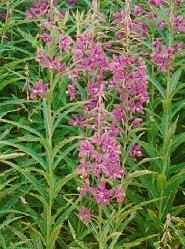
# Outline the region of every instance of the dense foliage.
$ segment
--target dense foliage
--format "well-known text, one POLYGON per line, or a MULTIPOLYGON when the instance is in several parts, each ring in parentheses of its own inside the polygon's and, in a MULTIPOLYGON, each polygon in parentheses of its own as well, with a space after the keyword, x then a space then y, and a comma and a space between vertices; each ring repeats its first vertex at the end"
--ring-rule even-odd
POLYGON ((181 0, 65 0, 40 0, 36 1, 18 0, 1 0, 0 5, 0 165, 0 248, 5 249, 81 249, 119 249, 128 248, 181 249, 185 248, 185 204, 184 191, 185 169, 184 159, 185 133, 184 129, 185 83, 185 2, 181 0))

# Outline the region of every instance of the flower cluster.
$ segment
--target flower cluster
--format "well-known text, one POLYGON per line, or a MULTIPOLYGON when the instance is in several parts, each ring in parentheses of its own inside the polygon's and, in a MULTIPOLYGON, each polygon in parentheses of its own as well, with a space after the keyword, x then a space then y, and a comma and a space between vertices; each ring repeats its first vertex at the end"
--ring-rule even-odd
MULTIPOLYGON (((91 129, 92 133, 91 137, 84 138, 80 140, 80 145, 79 156, 80 162, 77 168, 77 173, 82 176, 83 182, 80 193, 82 197, 89 196, 93 197, 98 205, 107 205, 113 200, 119 202, 124 201, 124 192, 121 182, 125 174, 125 170, 121 162, 121 156, 120 145, 117 140, 117 138, 123 130, 124 123, 127 123, 131 129, 142 124, 142 119, 136 116, 144 114, 143 105, 148 101, 147 86, 147 76, 145 63, 142 59, 132 55, 128 56, 124 56, 112 55, 112 58, 108 58, 104 50, 108 46, 94 40, 90 33, 85 33, 77 36, 76 44, 74 50, 73 60, 76 68, 70 72, 71 83, 68 88, 68 92, 71 100, 76 99, 80 96, 77 89, 76 85, 82 78, 88 80, 84 87, 86 94, 87 101, 83 106, 83 115, 74 114, 69 124, 79 126, 86 129, 91 129), (106 100, 113 90, 119 99, 119 103, 113 104, 112 109, 108 111, 106 107, 106 100)), ((130 157, 138 157, 142 156, 140 144, 136 144, 131 148, 130 157)), ((79 215, 83 221, 82 214, 82 210, 79 215)))
POLYGON ((83 176, 85 184, 81 187, 81 193, 83 196, 89 193, 93 195, 99 205, 104 205, 109 203, 110 197, 114 197, 115 191, 111 189, 107 189, 105 183, 108 182, 113 184, 115 180, 123 179, 121 178, 124 177, 124 170, 120 164, 120 147, 115 138, 109 133, 105 131, 102 131, 101 134, 95 133, 92 138, 85 139, 80 142, 80 151, 79 155, 80 159, 80 163, 77 169, 78 173, 83 176), (92 176, 96 178, 97 186, 92 188, 90 179, 92 176))
POLYGON ((72 40, 69 36, 61 35, 59 39, 59 48, 64 51, 67 52, 70 50, 71 46, 70 46, 72 42, 72 40))
MULTIPOLYGON (((80 163, 76 169, 78 174, 82 176, 83 182, 80 192, 81 196, 93 196, 97 204, 100 206, 108 205, 113 198, 118 202, 122 202, 124 198, 123 188, 121 184, 121 179, 125 176, 125 171, 123 167, 121 167, 120 155, 121 153, 120 146, 116 140, 116 137, 110 132, 109 125, 105 121, 106 111, 104 107, 99 94, 99 102, 94 110, 97 114, 96 116, 94 112, 92 114, 93 118, 96 117, 96 121, 94 127, 95 132, 92 137, 82 139, 80 142, 80 149, 79 153, 80 163)), ((84 222, 87 226, 86 215, 82 216, 82 210, 79 215, 79 216, 84 222)))
POLYGON ((160 40, 157 40, 153 42, 153 52, 151 56, 152 60, 152 61, 158 68, 161 72, 166 72, 168 69, 173 70, 172 66, 171 68, 171 63, 175 56, 174 56, 176 51, 177 52, 181 50, 182 48, 182 44, 178 43, 174 44, 175 45, 171 48, 166 47, 160 40))
MULTIPOLYGON (((129 20, 129 24, 127 23, 125 15, 121 12, 116 12, 116 15, 113 20, 112 24, 116 25, 116 26, 118 29, 118 31, 116 31, 115 35, 117 39, 122 39, 126 38, 126 33, 127 28, 129 28, 130 36, 134 38, 142 38, 146 36, 148 27, 147 23, 142 21, 142 22, 136 19, 132 20, 132 19, 129 20), (129 26, 126 28, 127 24, 129 26)), ((136 6, 134 10, 134 15, 137 17, 141 17, 144 12, 143 8, 140 6, 136 6)))
POLYGON ((82 207, 81 211, 78 213, 78 217, 83 221, 85 225, 89 225, 89 224, 91 220, 91 213, 89 209, 85 207, 82 207))
POLYGON ((139 16, 143 15, 144 11, 145 10, 141 7, 143 6, 137 5, 136 4, 134 10, 134 14, 135 16, 139 16))
POLYGON ((48 88, 47 84, 46 84, 41 80, 39 80, 35 86, 33 86, 32 90, 31 88, 30 99, 34 99, 38 98, 43 99, 48 88))
POLYGON ((58 71, 58 72, 62 72, 65 71, 66 67, 66 65, 65 64, 61 64, 61 58, 60 56, 56 56, 56 57, 52 59, 49 55, 47 55, 43 49, 38 49, 37 52, 36 60, 40 65, 41 66, 44 68, 54 69, 58 71))
POLYGON ((143 105, 148 102, 147 83, 147 77, 146 66, 144 60, 140 58, 136 58, 135 56, 116 56, 114 55, 111 63, 110 64, 110 69, 112 73, 112 80, 110 86, 109 85, 110 90, 116 90, 119 94, 121 102, 125 104, 121 107, 122 111, 122 114, 116 112, 112 113, 119 118, 121 117, 128 122, 128 114, 131 119, 133 119, 132 113, 138 113, 143 114, 143 105))
POLYGON ((149 2, 152 6, 157 7, 163 4, 164 2, 164 0, 149 0, 149 2))
POLYGON ((1 12, 0 15, 0 21, 4 21, 8 18, 8 14, 5 12, 1 12))
POLYGON ((157 27, 161 29, 163 29, 167 27, 167 25, 165 21, 163 20, 161 20, 157 22, 157 27))
POLYGON ((174 17, 172 22, 172 26, 174 30, 174 31, 182 33, 185 33, 185 18, 184 18, 180 16, 176 16, 178 17, 174 17))
POLYGON ((48 10, 48 5, 45 1, 37 2, 35 1, 33 4, 32 9, 31 7, 28 11, 27 9, 26 16, 26 18, 29 19, 34 19, 40 16, 42 16, 46 14, 48 10))

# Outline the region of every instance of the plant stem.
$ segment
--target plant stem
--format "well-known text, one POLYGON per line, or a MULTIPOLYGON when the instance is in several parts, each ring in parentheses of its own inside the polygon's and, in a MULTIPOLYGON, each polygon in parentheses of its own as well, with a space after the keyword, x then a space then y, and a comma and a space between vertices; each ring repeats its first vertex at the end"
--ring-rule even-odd
POLYGON ((104 249, 104 238, 102 228, 102 208, 103 207, 99 206, 99 213, 98 222, 99 236, 99 249, 104 249))
POLYGON ((170 70, 169 68, 167 75, 167 79, 166 96, 163 102, 163 109, 164 113, 163 122, 163 139, 162 158, 162 166, 160 178, 160 187, 161 191, 160 196, 161 197, 159 205, 159 217, 160 221, 163 217, 163 210, 162 212, 164 199, 161 198, 164 197, 164 190, 165 188, 168 175, 168 166, 170 163, 170 155, 172 136, 172 130, 171 132, 172 124, 172 115, 171 113, 172 105, 170 93, 170 70))

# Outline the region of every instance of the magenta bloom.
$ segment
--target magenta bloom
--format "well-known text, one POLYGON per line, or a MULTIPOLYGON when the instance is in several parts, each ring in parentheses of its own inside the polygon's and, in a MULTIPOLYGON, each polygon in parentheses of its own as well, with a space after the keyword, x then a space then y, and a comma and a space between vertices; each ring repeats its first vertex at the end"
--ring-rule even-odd
POLYGON ((162 42, 158 40, 156 40, 155 42, 154 40, 153 47, 154 47, 152 55, 151 54, 152 61, 158 68, 161 72, 166 72, 168 69, 172 60, 173 60, 174 56, 174 48, 169 48, 162 44, 162 42))
POLYGON ((86 122, 85 118, 83 117, 85 116, 74 114, 72 114, 72 119, 68 121, 68 124, 71 125, 75 126, 84 127, 86 122))
POLYGON ((69 36, 61 35, 59 39, 59 47, 60 49, 66 51, 64 52, 68 52, 70 50, 70 46, 72 42, 72 40, 69 36))
POLYGON ((43 67, 45 68, 49 68, 50 67, 52 62, 51 58, 47 55, 43 49, 37 49, 36 61, 43 67))
POLYGON ((164 2, 164 0, 149 0, 149 3, 154 6, 157 7, 163 4, 164 2))
POLYGON ((89 158, 93 157, 95 152, 94 153, 94 148, 90 141, 88 140, 83 140, 85 141, 81 141, 80 146, 80 150, 79 157, 82 158, 86 158, 90 157, 89 158))
POLYGON ((120 104, 116 104, 115 103, 114 108, 112 112, 113 116, 114 116, 115 122, 123 122, 124 120, 125 114, 124 116, 124 111, 121 105, 120 104))
POLYGON ((159 21, 157 24, 157 27, 161 29, 167 28, 165 27, 167 26, 165 22, 166 21, 161 20, 163 21, 159 21))
POLYGON ((142 119, 140 118, 135 118, 132 123, 133 126, 138 126, 142 123, 142 119))
POLYGON ((177 52, 181 51, 183 47, 183 43, 175 43, 173 47, 174 51, 177 52))
POLYGON ((131 147, 130 156, 133 157, 139 157, 143 156, 143 155, 141 151, 141 144, 136 144, 131 147))
POLYGON ((105 205, 109 204, 109 198, 111 197, 112 191, 113 190, 110 190, 106 189, 105 183, 103 180, 99 182, 98 188, 92 188, 91 186, 90 192, 94 197, 98 205, 105 205))
POLYGON ((62 64, 61 64, 60 60, 61 62, 61 57, 59 56, 57 56, 53 59, 52 59, 47 55, 43 49, 38 49, 37 52, 36 61, 44 68, 55 69, 59 72, 64 72, 66 69, 66 65, 62 64))
POLYGON ((85 225, 89 225, 89 224, 91 221, 91 213, 89 209, 85 207, 82 207, 81 211, 78 213, 78 216, 82 221, 85 225))
POLYGON ((112 23, 115 24, 119 24, 123 22, 125 17, 125 12, 121 12, 117 11, 116 13, 115 11, 114 18, 114 19, 112 23))
POLYGON ((51 42, 51 36, 49 34, 45 33, 41 35, 41 40, 42 38, 43 42, 47 43, 51 42))
POLYGON ((180 16, 176 16, 178 17, 174 17, 172 23, 172 24, 174 31, 182 33, 185 33, 185 18, 184 18, 180 16))
POLYGON ((141 16, 144 12, 143 8, 139 5, 136 5, 134 11, 134 15, 139 16, 141 16))
POLYGON ((70 101, 78 99, 77 98, 78 93, 75 86, 73 85, 69 85, 68 88, 67 94, 68 93, 70 97, 70 101))
POLYGON ((120 184, 114 191, 114 197, 116 198, 117 202, 122 202, 124 200, 125 196, 123 193, 122 188, 122 187, 120 184))
POLYGON ((36 2, 36 0, 33 5, 33 7, 26 11, 26 18, 29 19, 34 19, 38 17, 39 16, 45 15, 47 12, 48 5, 47 4, 45 1, 40 2, 36 2))
POLYGON ((0 20, 4 20, 3 21, 7 19, 8 16, 6 12, 2 12, 1 14, 0 12, 0 20))
POLYGON ((83 196, 87 195, 87 194, 90 190, 90 186, 88 182, 85 182, 81 187, 80 191, 80 195, 83 196))
POLYGON ((43 99, 46 91, 47 91, 48 87, 42 80, 39 80, 36 85, 32 88, 30 95, 30 98, 33 99, 38 98, 43 99))

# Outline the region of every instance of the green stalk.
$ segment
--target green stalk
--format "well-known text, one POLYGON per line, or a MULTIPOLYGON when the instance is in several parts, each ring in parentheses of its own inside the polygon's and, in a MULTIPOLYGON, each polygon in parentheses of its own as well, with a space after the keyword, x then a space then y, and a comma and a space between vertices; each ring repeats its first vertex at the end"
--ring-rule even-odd
MULTIPOLYGON (((170 154, 172 137, 173 135, 171 130, 172 124, 172 100, 170 92, 170 82, 171 78, 170 65, 167 72, 167 77, 166 94, 165 98, 163 101, 163 109, 164 113, 163 122, 163 138, 162 159, 162 166, 161 173, 159 177, 160 187, 160 195, 161 199, 159 203, 159 219, 162 220, 163 216, 163 211, 162 213, 163 206, 163 202, 167 200, 162 199, 164 196, 164 190, 167 182, 168 172, 168 166, 170 163, 170 154)), ((172 22, 174 9, 174 4, 172 0, 170 4, 169 26, 169 33, 171 34, 169 38, 169 47, 172 47, 174 42, 174 35, 172 26, 172 22)))
POLYGON ((53 87, 52 88, 53 82, 53 72, 54 71, 50 72, 50 91, 49 98, 47 103, 47 107, 48 127, 48 141, 49 145, 48 156, 48 179, 49 177, 48 185, 49 191, 48 189, 49 195, 49 200, 47 212, 47 228, 46 247, 47 249, 51 249, 53 248, 51 240, 51 236, 52 222, 52 215, 53 197, 54 188, 53 183, 53 158, 52 154, 53 148, 52 149, 53 131, 53 123, 52 110, 51 112, 52 107, 53 87))
POLYGON ((104 249, 104 236, 102 228, 102 208, 103 207, 99 206, 99 211, 98 222, 99 236, 99 249, 104 249))
MULTIPOLYGON (((47 138, 49 146, 49 148, 47 152, 48 160, 48 168, 47 166, 48 174, 48 199, 49 197, 47 212, 46 216, 47 218, 47 224, 46 243, 46 249, 53 249, 53 239, 51 238, 52 228, 53 219, 52 216, 52 212, 54 191, 55 185, 54 187, 53 170, 53 166, 54 162, 53 155, 53 124, 52 105, 53 101, 54 83, 54 69, 50 69, 49 72, 50 76, 49 89, 49 94, 47 100, 46 106, 47 114, 47 138)), ((53 59, 55 52, 55 33, 52 22, 50 24, 51 44, 50 43, 49 52, 49 56, 53 59)), ((51 20, 55 19, 54 14, 54 8, 53 3, 51 0, 50 6, 50 10, 49 12, 51 20)))
POLYGON ((167 75, 167 81, 166 96, 163 102, 163 107, 164 115, 163 120, 164 124, 163 125, 163 139, 162 158, 162 166, 161 173, 159 176, 159 183, 161 191, 160 195, 161 199, 159 205, 159 219, 161 220, 163 217, 162 211, 164 199, 162 199, 164 196, 164 190, 166 185, 168 174, 168 166, 170 163, 170 155, 172 136, 171 128, 172 126, 172 102, 170 94, 170 70, 168 70, 167 75))

